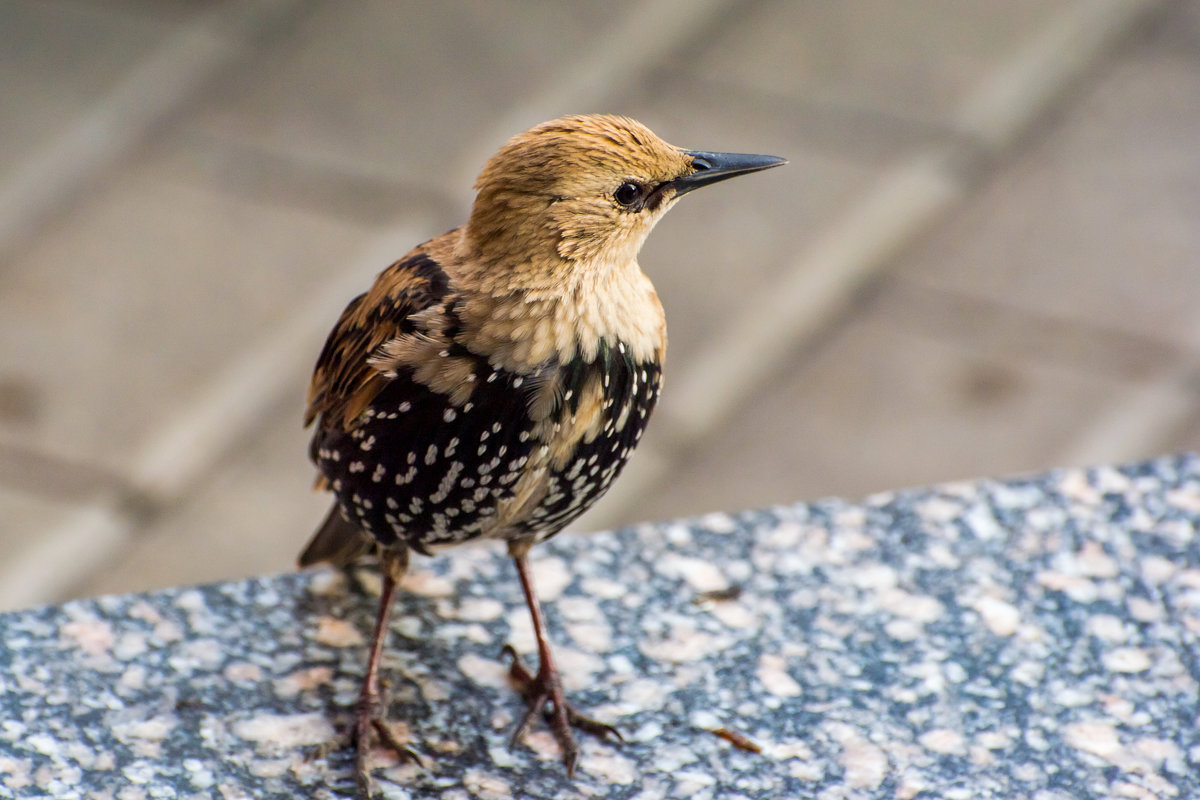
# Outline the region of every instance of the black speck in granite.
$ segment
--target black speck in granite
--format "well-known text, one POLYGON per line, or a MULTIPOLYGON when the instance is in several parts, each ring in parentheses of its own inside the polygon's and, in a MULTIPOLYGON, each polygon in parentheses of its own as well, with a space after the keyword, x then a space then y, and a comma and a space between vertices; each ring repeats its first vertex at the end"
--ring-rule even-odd
MULTIPOLYGON (((1200 796, 1200 457, 1179 455, 1122 468, 1067 470, 1005 481, 975 481, 873 496, 856 505, 837 500, 556 539, 535 551, 535 562, 569 693, 579 706, 621 726, 624 745, 585 739, 577 780, 565 779, 551 735, 539 726, 513 751, 506 739, 521 710, 498 654, 506 640, 531 654, 532 638, 517 582, 503 554, 475 546, 417 562, 400 598, 384 664, 392 699, 389 716, 427 757, 428 772, 378 758, 381 796, 393 798, 690 798, 1183 798, 1200 796), (712 730, 740 733, 763 751, 748 753, 712 730), (733 599, 706 600, 736 586, 733 599)), ((69 603, 0 616, 0 796, 82 799, 348 797, 353 786, 351 756, 342 738, 359 685, 374 605, 355 584, 377 592, 377 575, 317 571, 250 581, 69 603)))

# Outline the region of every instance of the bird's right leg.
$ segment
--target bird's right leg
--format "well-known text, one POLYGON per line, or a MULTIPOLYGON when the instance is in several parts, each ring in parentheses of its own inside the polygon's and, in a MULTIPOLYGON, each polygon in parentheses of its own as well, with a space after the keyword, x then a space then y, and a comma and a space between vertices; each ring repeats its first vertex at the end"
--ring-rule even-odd
POLYGON ((517 725, 512 738, 513 742, 517 741, 529 726, 531 720, 549 702, 553 708, 548 715, 552 732, 560 746, 568 777, 573 777, 580 751, 572 732, 574 726, 601 738, 611 735, 621 740, 620 733, 612 726, 593 719, 575 710, 566 700, 560 676, 553 655, 542 611, 537 597, 527 555, 530 543, 518 540, 509 543, 509 550, 517 569, 530 612, 539 654, 539 666, 536 673, 531 673, 511 645, 506 645, 502 653, 511 656, 510 676, 527 702, 527 710, 517 725))
POLYGON ((380 557, 383 583, 366 673, 356 706, 354 733, 356 754, 355 763, 359 791, 361 798, 370 798, 371 790, 369 755, 375 738, 397 753, 400 758, 421 763, 419 755, 409 746, 398 739, 384 718, 385 707, 380 686, 379 670, 383 648, 387 635, 390 612, 396 588, 407 568, 408 558, 406 550, 381 550, 380 557))

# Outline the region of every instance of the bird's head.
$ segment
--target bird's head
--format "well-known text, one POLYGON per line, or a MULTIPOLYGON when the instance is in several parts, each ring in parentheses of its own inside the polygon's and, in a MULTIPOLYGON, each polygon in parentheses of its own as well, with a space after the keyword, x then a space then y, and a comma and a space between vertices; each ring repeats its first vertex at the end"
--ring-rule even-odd
POLYGON ((700 186, 786 163, 784 159, 770 156, 688 151, 668 144, 640 123, 625 117, 606 115, 585 115, 560 118, 537 126, 512 138, 487 162, 476 183, 477 194, 465 234, 473 250, 490 261, 512 264, 552 261, 568 268, 581 262, 598 265, 631 263, 653 226, 681 195, 700 186))

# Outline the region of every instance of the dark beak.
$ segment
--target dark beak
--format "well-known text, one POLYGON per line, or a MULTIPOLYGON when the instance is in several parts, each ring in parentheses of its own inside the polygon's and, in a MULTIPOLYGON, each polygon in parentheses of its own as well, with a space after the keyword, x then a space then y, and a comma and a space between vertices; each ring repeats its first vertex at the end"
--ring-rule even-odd
POLYGON ((786 164, 787 160, 777 156, 699 151, 684 151, 692 158, 693 174, 670 181, 675 188, 677 197, 698 188, 730 178, 755 172, 786 164))

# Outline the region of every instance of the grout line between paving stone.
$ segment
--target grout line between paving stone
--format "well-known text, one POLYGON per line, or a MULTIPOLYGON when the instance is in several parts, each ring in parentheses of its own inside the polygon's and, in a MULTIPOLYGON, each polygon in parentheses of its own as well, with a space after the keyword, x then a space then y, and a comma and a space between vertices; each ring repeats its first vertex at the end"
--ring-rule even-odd
POLYGON ((810 246, 797 255, 786 275, 763 291, 713 337, 691 366, 669 382, 675 412, 655 419, 661 434, 632 461, 626 481, 616 485, 603 505, 584 520, 590 528, 609 528, 671 473, 674 463, 769 381, 785 358, 844 311, 857 293, 899 253, 963 197, 984 165, 1001 154, 1146 14, 1162 5, 1156 0, 1081 0, 1069 6, 979 83, 955 115, 953 127, 965 141, 936 144, 898 161, 810 246))
POLYGON ((108 466, 73 460, 57 454, 48 454, 37 448, 0 437, 0 489, 9 489, 49 500, 74 504, 87 501, 98 494, 113 493, 120 494, 127 488, 124 477, 108 466))

